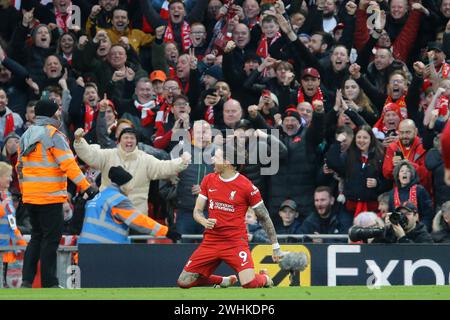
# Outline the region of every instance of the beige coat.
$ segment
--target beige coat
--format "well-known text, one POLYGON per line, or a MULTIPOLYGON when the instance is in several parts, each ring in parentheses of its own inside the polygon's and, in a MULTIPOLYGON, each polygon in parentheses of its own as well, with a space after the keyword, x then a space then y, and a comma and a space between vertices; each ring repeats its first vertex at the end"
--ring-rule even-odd
POLYGON ((132 190, 128 196, 135 207, 142 213, 147 214, 148 210, 148 201, 149 185, 152 180, 166 179, 185 169, 187 165, 182 163, 182 158, 164 161, 159 160, 137 148, 133 151, 128 153, 123 150, 120 145, 113 149, 101 149, 99 145, 94 144, 90 145, 83 138, 78 142, 74 141, 74 148, 77 154, 85 163, 94 168, 101 170, 101 183, 100 190, 102 190, 111 184, 108 174, 110 167, 120 165, 134 177, 129 183, 132 190))

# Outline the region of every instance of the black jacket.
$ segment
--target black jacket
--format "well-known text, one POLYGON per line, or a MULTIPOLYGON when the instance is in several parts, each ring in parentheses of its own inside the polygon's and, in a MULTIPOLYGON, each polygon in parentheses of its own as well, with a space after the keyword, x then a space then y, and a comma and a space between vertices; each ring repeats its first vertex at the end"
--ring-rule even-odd
POLYGON ((318 162, 317 151, 318 145, 323 141, 323 136, 324 114, 314 112, 311 124, 308 128, 302 127, 297 134, 290 136, 286 135, 282 130, 280 140, 284 143, 288 150, 288 155, 286 159, 281 159, 279 163, 280 167, 277 174, 270 177, 270 193, 269 210, 272 216, 277 216, 279 208, 282 202, 287 199, 293 199, 299 206, 299 210, 300 216, 306 216, 313 208, 313 195, 316 183, 317 172, 320 166, 318 162))
POLYGON ((427 228, 423 223, 419 222, 418 222, 413 230, 409 231, 405 236, 397 240, 398 243, 433 243, 433 240, 430 234, 429 232, 428 234, 427 228))
MULTIPOLYGON (((414 120, 416 124, 420 124, 418 120, 420 116, 418 110, 419 106, 421 89, 423 82, 423 78, 417 76, 414 71, 413 79, 408 89, 405 99, 408 111, 408 115, 410 119, 414 120)), ((381 113, 385 104, 385 102, 389 95, 385 94, 385 87, 377 87, 372 84, 368 79, 367 75, 363 75, 358 79, 355 80, 361 88, 366 94, 372 103, 375 108, 377 112, 381 113)))
POLYGON ((433 186, 434 194, 434 198, 436 207, 440 207, 443 203, 450 199, 450 187, 445 184, 444 179, 444 166, 442 156, 440 152, 434 148, 429 150, 427 154, 426 153, 425 164, 426 168, 432 172, 433 186))
POLYGON ((450 227, 443 219, 442 215, 442 211, 440 211, 436 216, 434 221, 433 222, 433 230, 434 230, 431 234, 431 236, 434 242, 439 243, 450 243, 450 227))
POLYGON ((193 185, 200 185, 205 176, 214 171, 214 167, 210 162, 209 165, 203 155, 213 155, 215 146, 214 144, 211 144, 204 149, 197 148, 191 145, 189 150, 193 160, 191 164, 189 164, 187 168, 178 174, 179 181, 177 186, 176 199, 176 208, 185 211, 193 211, 197 197, 197 195, 193 195, 191 190, 193 185), (202 159, 201 163, 194 163, 194 159, 202 159))
MULTIPOLYGON (((434 214, 433 204, 430 196, 426 190, 423 186, 419 184, 419 178, 415 169, 409 162, 405 161, 406 164, 409 168, 412 173, 410 184, 404 187, 398 187, 400 203, 404 203, 405 201, 409 201, 410 194, 410 190, 412 186, 417 185, 417 191, 416 189, 417 197, 417 205, 419 217, 421 222, 425 224, 430 231, 434 214)), ((394 201, 395 188, 389 192, 389 211, 393 212, 395 208, 394 201)), ((398 165, 394 170, 393 174, 396 186, 402 186, 398 178, 399 174, 398 172, 402 165, 398 165)))
MULTIPOLYGON (((287 235, 291 234, 298 235, 302 234, 301 229, 301 224, 298 220, 294 220, 292 224, 288 226, 284 226, 282 222, 278 223, 275 224, 275 230, 278 236, 279 235, 287 235)), ((292 238, 288 238, 279 240, 280 243, 286 243, 299 242, 299 238, 292 238)))
POLYGON ((273 157, 277 157, 279 159, 286 159, 288 152, 287 147, 273 135, 269 135, 267 140, 259 139, 256 144, 252 142, 248 147, 247 150, 249 157, 252 161, 242 166, 239 171, 251 181, 260 191, 264 201, 268 200, 267 195, 268 185, 267 187, 268 182, 267 175, 262 174, 265 167, 269 167, 271 165, 266 162, 273 157), (272 155, 271 152, 273 146, 278 146, 278 155, 272 155))
MULTIPOLYGON (((345 234, 346 232, 343 228, 338 218, 338 212, 340 206, 336 206, 331 209, 332 210, 330 216, 327 218, 321 218, 319 214, 314 210, 304 221, 300 229, 302 234, 312 234, 316 233, 323 234, 345 234)), ((343 242, 343 240, 339 239, 324 239, 324 242, 343 242)), ((305 237, 305 242, 311 242, 311 239, 305 237)))
MULTIPOLYGON (((378 159, 376 167, 368 163, 363 166, 361 160, 357 161, 352 168, 349 167, 348 160, 348 152, 343 154, 340 151, 341 146, 339 142, 332 144, 326 155, 327 165, 332 169, 337 172, 340 176, 344 178, 344 194, 347 199, 354 201, 361 201, 365 202, 376 201, 379 194, 388 190, 389 184, 384 178, 382 172, 383 158, 378 159), (377 181, 377 188, 367 188, 367 178, 375 178, 377 181)), ((369 162, 375 156, 373 152, 369 152, 369 162)), ((354 148, 353 144, 350 148, 354 148)))

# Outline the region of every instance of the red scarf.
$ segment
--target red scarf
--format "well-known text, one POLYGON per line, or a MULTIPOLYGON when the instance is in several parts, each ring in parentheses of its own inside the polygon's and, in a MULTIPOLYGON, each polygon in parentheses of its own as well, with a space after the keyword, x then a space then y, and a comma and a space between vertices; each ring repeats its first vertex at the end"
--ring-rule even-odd
MULTIPOLYGON (((315 101, 319 101, 323 102, 323 94, 320 88, 321 87, 318 87, 317 91, 313 98, 312 99, 311 103, 314 110, 314 106, 313 102, 315 101)), ((305 102, 306 101, 305 98, 303 91, 301 87, 299 87, 298 92, 297 103, 305 102)))
POLYGON ((449 78, 450 69, 450 65, 446 63, 443 63, 440 69, 441 70, 435 70, 439 73, 437 74, 441 73, 440 79, 445 79, 449 78))
POLYGON ((84 127, 84 131, 85 133, 89 132, 92 128, 95 112, 94 108, 92 108, 86 101, 85 106, 85 112, 84 127))
POLYGON ((154 33, 154 30, 151 25, 150 25, 145 17, 146 16, 143 16, 142 21, 142 31, 146 33, 154 33))
POLYGON ((72 19, 72 5, 69 5, 67 9, 67 12, 60 12, 55 9, 55 17, 57 26, 65 32, 69 31, 68 30, 68 25, 72 19))
POLYGON ((449 106, 449 101, 450 101, 448 97, 441 95, 436 104, 435 105, 435 109, 438 109, 439 111, 439 116, 446 116, 449 106))
POLYGON ((364 154, 361 154, 360 160, 362 164, 362 168, 363 168, 367 165, 368 159, 368 155, 364 154))
POLYGON ((71 67, 72 64, 72 59, 73 55, 71 54, 69 55, 63 54, 63 56, 71 67))
POLYGON ((205 112, 205 116, 204 118, 209 124, 214 125, 214 107, 212 106, 207 106, 207 108, 205 112))
POLYGON ((176 71, 174 67, 170 66, 169 67, 169 78, 176 78, 176 71))
POLYGON ((160 11, 160 17, 165 20, 169 20, 169 1, 165 0, 162 5, 160 11))
POLYGON ((263 36, 258 47, 256 52, 258 56, 262 57, 260 58, 265 58, 269 55, 268 50, 270 46, 274 44, 274 42, 280 38, 282 36, 281 35, 278 31, 275 36, 270 40, 270 44, 268 44, 269 39, 265 36, 263 36))
POLYGON ((143 104, 140 104, 136 99, 134 102, 136 109, 141 112, 141 124, 144 128, 150 125, 153 125, 155 121, 155 114, 153 110, 152 112, 152 109, 155 105, 155 101, 152 100, 147 103, 143 104))
POLYGON ((185 86, 183 86, 183 84, 180 78, 176 77, 176 81, 178 82, 179 86, 181 89, 183 93, 183 94, 187 96, 188 95, 189 87, 189 81, 186 82, 185 86))
POLYGON ((14 126, 15 126, 14 122, 14 118, 12 113, 10 113, 6 115, 6 120, 4 132, 4 137, 6 137, 9 133, 14 131, 14 126))
POLYGON ((168 118, 172 108, 173 107, 166 102, 164 102, 157 113, 156 114, 155 123, 155 127, 158 129, 162 129, 164 124, 168 122, 168 118))
MULTIPOLYGON (((418 209, 417 200, 417 184, 416 184, 412 186, 409 191, 409 197, 407 200, 407 201, 412 202, 418 209)), ((394 189, 394 207, 396 208, 401 205, 402 205, 402 202, 400 200, 399 193, 399 189, 400 188, 396 187, 394 189)))
MULTIPOLYGON (((190 25, 185 21, 184 20, 181 30, 182 46, 183 52, 187 52, 188 50, 191 46, 190 33, 190 25)), ((168 24, 164 37, 164 42, 175 42, 174 37, 172 24, 170 20, 170 18, 168 24)))

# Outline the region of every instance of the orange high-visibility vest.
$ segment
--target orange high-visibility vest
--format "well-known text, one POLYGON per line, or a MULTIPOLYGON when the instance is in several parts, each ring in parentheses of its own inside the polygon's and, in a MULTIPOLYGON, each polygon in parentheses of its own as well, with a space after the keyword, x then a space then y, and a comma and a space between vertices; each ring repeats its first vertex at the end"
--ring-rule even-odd
POLYGON ((37 143, 35 149, 25 156, 21 154, 20 145, 18 152, 19 155, 16 167, 18 174, 23 203, 36 204, 40 205, 45 204, 64 203, 67 199, 67 177, 71 179, 78 187, 79 185, 84 192, 90 185, 86 178, 78 166, 71 150, 64 135, 54 127, 47 124, 46 128, 50 138, 54 141, 53 137, 56 133, 59 134, 64 138, 51 147, 46 150, 41 142, 37 143))

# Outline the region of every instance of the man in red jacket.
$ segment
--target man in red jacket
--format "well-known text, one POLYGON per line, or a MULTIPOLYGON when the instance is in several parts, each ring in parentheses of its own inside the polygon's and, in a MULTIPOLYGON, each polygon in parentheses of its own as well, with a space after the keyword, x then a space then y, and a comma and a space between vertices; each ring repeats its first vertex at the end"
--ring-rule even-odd
POLYGON ((450 122, 447 122, 447 123, 444 130, 441 135, 441 140, 442 156, 444 161, 445 171, 445 181, 447 185, 450 185, 450 122))
POLYGON ((409 119, 404 119, 399 126, 399 140, 393 142, 387 147, 383 165, 383 174, 386 179, 393 180, 393 169, 403 159, 408 160, 414 167, 417 171, 420 179, 420 183, 431 193, 431 178, 429 172, 425 166, 425 156, 426 152, 417 134, 418 130, 413 120, 409 119))

